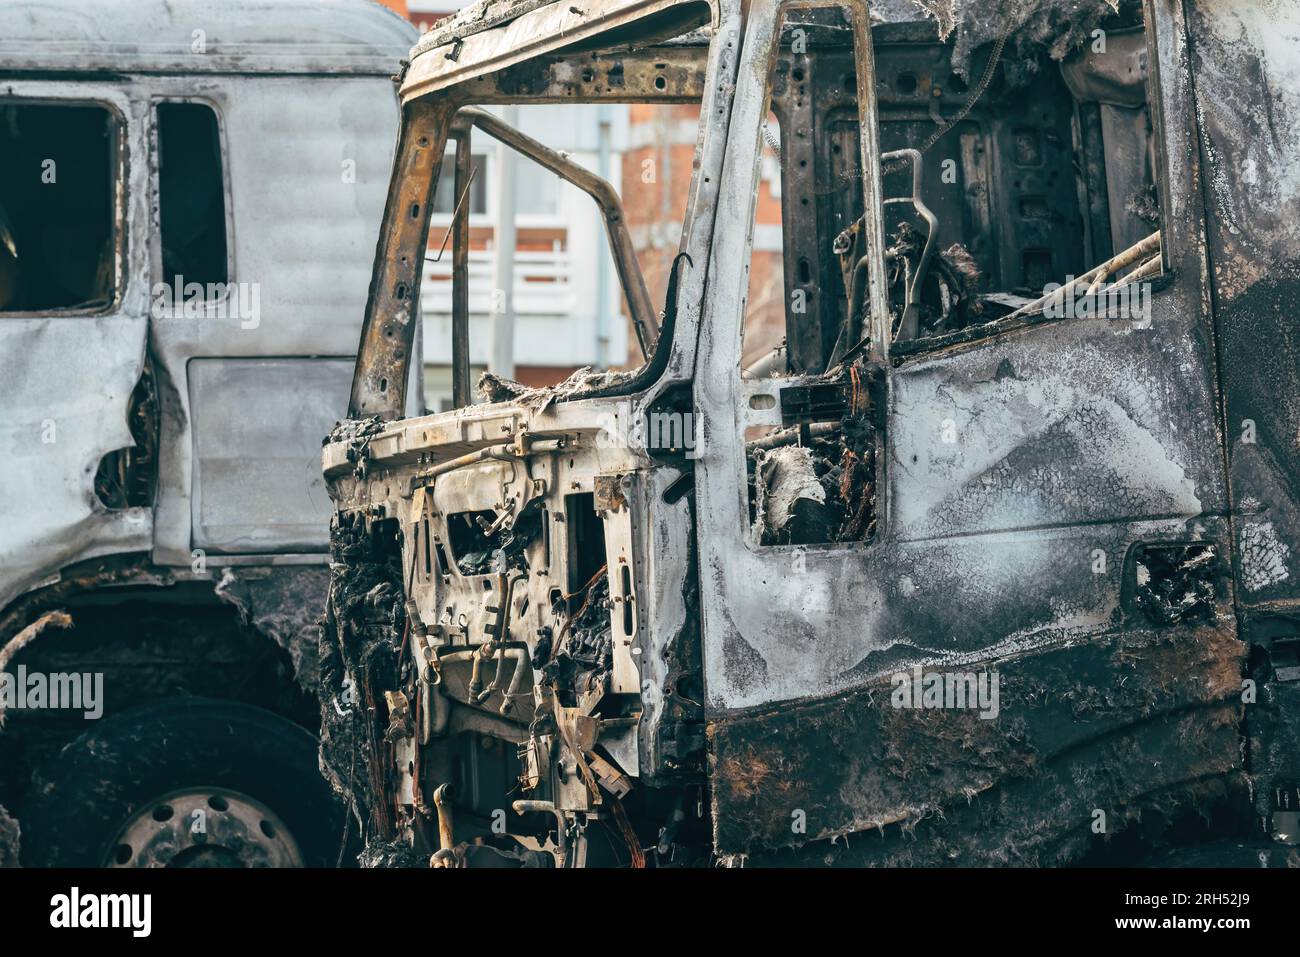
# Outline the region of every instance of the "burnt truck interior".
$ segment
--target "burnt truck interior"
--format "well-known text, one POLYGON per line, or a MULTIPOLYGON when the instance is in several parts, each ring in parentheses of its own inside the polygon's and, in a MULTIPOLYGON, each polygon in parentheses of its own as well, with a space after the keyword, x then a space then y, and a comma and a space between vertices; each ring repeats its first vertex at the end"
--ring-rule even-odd
MULTIPOLYGON (((562 867, 647 864, 648 822, 672 821, 664 857, 707 843, 699 718, 685 715, 703 697, 689 639, 663 711, 674 714, 672 738, 655 742, 661 775, 678 786, 634 793, 632 776, 639 774, 641 687, 633 644, 640 625, 634 562, 636 527, 626 500, 632 489, 615 475, 597 476, 596 460, 627 461, 615 440, 620 425, 606 413, 525 439, 513 412, 498 420, 494 408, 527 408, 551 415, 559 398, 630 394, 662 376, 675 324, 668 306, 675 279, 653 293, 638 261, 618 192, 604 179, 482 108, 500 103, 623 102, 700 105, 704 96, 710 8, 703 4, 660 4, 661 10, 563 54, 466 80, 443 99, 409 103, 399 158, 389 216, 413 233, 405 245, 393 231, 379 262, 400 267, 422 253, 451 256, 452 411, 414 421, 440 422, 419 439, 448 454, 419 455, 422 487, 396 511, 340 507, 331 532, 335 559, 323 677, 344 696, 324 708, 323 767, 357 811, 366 865, 562 867), (489 138, 589 196, 600 215, 641 368, 630 372, 581 372, 549 389, 528 388, 487 371, 472 384, 469 351, 471 285, 469 207, 476 203, 477 144, 489 138), (453 218, 445 238, 417 222, 443 171, 452 177, 452 190, 442 193, 453 218), (445 429, 491 437, 490 442, 452 440, 445 429), (378 705, 387 716, 381 727, 366 719, 378 705), (653 38, 648 48, 628 46, 633 35, 653 38)), ((407 376, 400 362, 357 371, 351 416, 331 437, 342 452, 335 490, 359 503, 369 493, 386 411, 407 376)), ((396 357, 409 348, 391 322, 376 340, 396 357)), ((402 304, 419 280, 396 272, 386 285, 402 304)))
MULTIPOLYGON (((968 66, 969 80, 951 66, 951 51, 925 23, 879 24, 874 28, 875 94, 879 122, 892 339, 917 349, 921 341, 990 323, 1029 308, 1051 282, 1064 283, 1137 244, 1159 228, 1150 121, 1146 109, 1145 45, 1140 10, 1131 7, 1108 24, 1100 53, 1087 46, 1063 64, 1010 64, 1005 37, 981 48, 968 66)), ((771 82, 771 105, 778 137, 785 250, 786 328, 774 367, 793 373, 819 374, 839 362, 852 345, 843 334, 846 309, 862 309, 862 290, 853 291, 854 269, 865 248, 859 234, 862 206, 851 35, 833 10, 793 12, 782 33, 781 52, 771 82), (794 303, 814 314, 812 321, 793 311, 794 303), (780 130, 815 132, 780 137, 780 130)))
MULTIPOLYGON (((1102 309, 1119 288, 1160 274, 1159 211, 1151 122, 1146 107, 1145 39, 1140 6, 1130 3, 1092 39, 1063 63, 1008 55, 1006 34, 980 48, 960 74, 952 63, 952 50, 926 22, 878 23, 872 30, 891 356, 902 357, 990 334, 1051 311, 1051 292, 1080 279, 1102 309)), ((756 310, 752 276, 745 330, 746 377, 813 376, 824 380, 781 393, 804 405, 804 421, 785 429, 750 430, 750 501, 755 540, 768 546, 870 540, 874 529, 875 447, 870 372, 854 359, 869 354, 864 322, 869 254, 863 233, 863 184, 852 33, 839 9, 792 10, 786 18, 772 75, 764 143, 779 169, 783 288, 775 321, 756 310), (844 411, 836 423, 824 407, 809 419, 819 400, 844 411)))
MULTIPOLYGON (((761 746, 723 723, 710 724, 698 581, 704 576, 692 531, 700 504, 691 435, 693 356, 710 348, 699 305, 710 238, 694 224, 735 198, 722 175, 727 111, 740 85, 724 78, 737 57, 739 12, 726 4, 639 3, 584 12, 525 4, 494 19, 476 7, 439 25, 422 40, 403 79, 404 122, 348 414, 325 443, 325 471, 335 503, 333 579, 324 647, 322 767, 351 806, 368 865, 473 866, 689 865, 760 855, 836 833, 747 823, 760 793, 808 793, 796 758, 785 769, 760 761, 761 746), (551 388, 527 388, 487 372, 473 401, 468 348, 467 221, 474 137, 486 134, 586 191, 600 207, 644 365, 631 371, 581 372, 551 388), (600 102, 699 103, 700 133, 680 249, 663 302, 651 299, 613 189, 482 108, 489 105, 600 102), (442 169, 453 175, 453 411, 403 420, 419 264, 428 244, 428 204, 442 169), (529 55, 529 43, 569 22, 571 40, 529 55)), ((1162 183, 1143 11, 1138 3, 1104 4, 1044 39, 1005 28, 979 38, 963 63, 930 19, 872 22, 866 50, 860 5, 785 4, 767 64, 760 149, 765 197, 779 200, 779 266, 767 292, 741 297, 743 361, 733 366, 740 402, 767 417, 735 415, 743 446, 748 549, 756 554, 798 545, 867 547, 881 535, 886 372, 914 359, 1073 315, 1104 316, 1122 290, 1168 280, 1161 235, 1162 183)), ((1218 601, 1196 576, 1214 559, 1211 546, 1151 552, 1166 592, 1143 599, 1178 623, 1209 622, 1218 601)), ((1082 824, 1059 839, 1076 861, 1094 849, 1082 824)), ((882 834, 905 815, 874 819, 882 834)), ((1016 378, 1006 359, 991 378, 1016 378)))

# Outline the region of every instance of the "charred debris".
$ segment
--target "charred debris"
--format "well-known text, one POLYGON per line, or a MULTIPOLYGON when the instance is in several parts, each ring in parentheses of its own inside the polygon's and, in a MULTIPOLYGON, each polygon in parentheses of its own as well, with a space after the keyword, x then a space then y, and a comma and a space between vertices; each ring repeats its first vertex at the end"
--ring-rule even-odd
MULTIPOLYGON (((677 690, 665 707, 665 775, 683 784, 666 793, 634 789, 607 741, 612 731, 635 732, 638 715, 633 698, 617 688, 613 626, 624 594, 612 596, 598 507, 626 510, 621 490, 604 484, 597 495, 574 495, 565 516, 547 516, 538 498, 505 521, 491 509, 471 509, 446 515, 432 559, 447 583, 454 579, 491 596, 484 604, 486 640, 478 644, 466 641, 475 627, 461 615, 426 623, 412 594, 417 569, 403 570, 403 538, 411 529, 379 512, 338 513, 332 528, 330 597, 321 642, 322 768, 351 811, 340 860, 356 853, 362 866, 551 867, 573 860, 646 866, 645 847, 662 841, 655 823, 668 829, 663 854, 685 864, 693 858, 674 839, 695 833, 694 846, 702 847, 706 829, 699 816, 681 808, 702 809, 704 756, 698 650, 690 628, 664 656, 677 690), (522 641, 523 625, 502 626, 507 617, 518 618, 530 599, 512 600, 532 577, 544 576, 556 520, 570 528, 570 588, 551 588, 544 624, 522 641), (557 815, 559 802, 588 809, 578 833, 557 815), (563 793, 542 797, 553 776, 563 793), (500 827, 503 813, 510 814, 509 834, 500 827)), ((335 430, 347 440, 355 476, 367 475, 372 423, 335 430)))
POLYGON ((792 406, 803 400, 808 407, 790 410, 791 417, 804 417, 804 421, 747 442, 753 539, 763 545, 800 545, 820 543, 869 541, 874 536, 877 427, 873 419, 872 374, 862 362, 854 362, 844 370, 838 369, 817 382, 786 390, 792 406), (833 416, 830 421, 808 421, 833 416))

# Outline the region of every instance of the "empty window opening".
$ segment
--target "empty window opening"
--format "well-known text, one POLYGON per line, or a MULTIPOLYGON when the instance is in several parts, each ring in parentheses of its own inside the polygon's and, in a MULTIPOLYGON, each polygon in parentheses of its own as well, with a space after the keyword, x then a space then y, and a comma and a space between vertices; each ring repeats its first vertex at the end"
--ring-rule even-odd
POLYGON ((565 497, 566 517, 565 526, 568 533, 567 561, 568 571, 566 592, 580 602, 583 596, 579 594, 606 562, 603 521, 595 510, 594 493, 576 493, 565 497))
POLYGON ((108 308, 115 298, 117 275, 116 181, 120 174, 117 159, 118 124, 107 107, 92 105, 11 104, 0 104, 0 312, 25 312, 74 309, 99 312, 108 308))
POLYGON ((163 281, 170 283, 183 276, 183 284, 198 283, 206 289, 209 284, 226 283, 229 279, 224 177, 218 120, 212 108, 200 103, 162 103, 157 106, 160 227, 163 281))
MULTIPOLYGON (((866 296, 850 297, 854 264, 864 257, 856 224, 864 213, 864 185, 853 20, 850 11, 830 7, 817 9, 788 8, 769 72, 769 112, 759 130, 760 169, 743 329, 741 371, 747 378, 764 379, 787 375, 822 375, 843 351, 845 329, 859 330, 866 296)), ((746 471, 752 536, 759 545, 791 545, 870 541, 874 534, 876 434, 870 373, 856 361, 836 381, 790 384, 752 408, 780 408, 782 424, 746 430, 746 471)))
MULTIPOLYGON (((547 102, 530 78, 509 90, 520 102, 488 105, 486 118, 465 98, 471 129, 450 135, 448 153, 440 164, 420 290, 424 403, 427 410, 447 411, 459 404, 518 401, 528 391, 558 386, 569 396, 621 382, 614 373, 642 368, 660 344, 659 328, 671 276, 689 268, 678 257, 689 234, 688 209, 695 187, 701 137, 700 86, 669 63, 628 65, 639 73, 635 82, 619 58, 597 53, 575 73, 579 89, 570 89, 562 102, 547 102), (470 181, 455 194, 455 142, 468 151, 470 181), (583 102, 587 85, 597 85, 600 99, 626 86, 630 103, 583 102)), ((687 4, 674 12, 666 32, 685 27, 682 47, 702 53, 708 38, 694 29, 710 18, 705 4, 687 4)), ((627 26, 627 40, 644 41, 645 24, 627 26)))

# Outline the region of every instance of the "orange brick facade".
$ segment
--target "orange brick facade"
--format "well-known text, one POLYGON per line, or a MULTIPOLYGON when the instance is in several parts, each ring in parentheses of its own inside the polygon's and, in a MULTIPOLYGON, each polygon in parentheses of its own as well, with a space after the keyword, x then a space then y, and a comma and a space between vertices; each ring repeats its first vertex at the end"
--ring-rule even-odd
MULTIPOLYGON (((694 167, 699 109, 693 105, 658 106, 638 104, 629 106, 629 145, 622 157, 622 198, 628 223, 653 302, 662 307, 667 289, 668 271, 679 247, 680 233, 694 167)), ((751 364, 783 341, 785 323, 783 261, 779 249, 764 249, 758 241, 751 260, 749 295, 745 325, 743 365, 751 364)), ((767 236, 779 234, 782 201, 766 178, 760 185, 756 215, 756 235, 768 226, 767 236)), ((639 365, 639 357, 633 340, 628 365, 639 365)))

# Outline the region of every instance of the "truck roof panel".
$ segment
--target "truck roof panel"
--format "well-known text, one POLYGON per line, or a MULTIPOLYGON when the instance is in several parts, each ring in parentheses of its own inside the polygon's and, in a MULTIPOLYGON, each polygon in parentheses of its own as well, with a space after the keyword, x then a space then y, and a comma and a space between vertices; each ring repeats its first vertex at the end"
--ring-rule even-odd
POLYGON ((146 73, 393 74, 417 36, 412 24, 371 0, 94 0, 0 0, 0 74, 59 71, 146 73))

